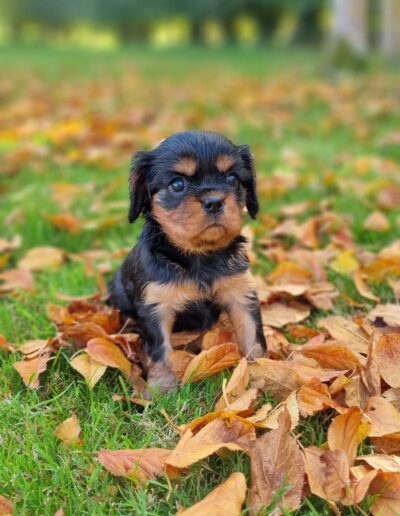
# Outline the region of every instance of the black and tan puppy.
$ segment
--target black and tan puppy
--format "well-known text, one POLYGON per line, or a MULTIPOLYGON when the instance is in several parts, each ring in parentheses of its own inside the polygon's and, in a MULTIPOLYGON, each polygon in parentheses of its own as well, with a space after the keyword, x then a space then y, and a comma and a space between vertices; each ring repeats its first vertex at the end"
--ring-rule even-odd
POLYGON ((154 150, 136 153, 130 175, 130 202, 129 221, 133 223, 142 213, 146 221, 138 241, 115 276, 110 287, 109 303, 137 321, 148 355, 153 363, 148 376, 149 386, 159 386, 163 392, 174 387, 176 379, 168 364, 168 353, 171 349, 170 336, 173 331, 208 329, 215 323, 223 309, 229 314, 241 353, 251 359, 262 356, 266 348, 262 327, 257 295, 252 285, 244 239, 240 234, 242 213, 245 207, 253 219, 258 211, 255 172, 249 146, 235 146, 227 139, 215 133, 190 131, 176 134, 164 140, 154 150))

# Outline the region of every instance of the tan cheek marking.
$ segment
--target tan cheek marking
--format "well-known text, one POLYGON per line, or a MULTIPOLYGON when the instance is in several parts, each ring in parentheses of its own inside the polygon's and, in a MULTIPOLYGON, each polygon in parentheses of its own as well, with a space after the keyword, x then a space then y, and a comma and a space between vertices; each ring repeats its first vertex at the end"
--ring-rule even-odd
POLYGON ((197 167, 197 162, 194 158, 190 157, 184 157, 179 160, 173 167, 173 169, 177 172, 185 175, 190 176, 194 175, 195 172, 197 167))
POLYGON ((225 173, 226 172, 233 166, 236 161, 232 156, 222 154, 217 157, 216 162, 216 166, 221 173, 225 173))

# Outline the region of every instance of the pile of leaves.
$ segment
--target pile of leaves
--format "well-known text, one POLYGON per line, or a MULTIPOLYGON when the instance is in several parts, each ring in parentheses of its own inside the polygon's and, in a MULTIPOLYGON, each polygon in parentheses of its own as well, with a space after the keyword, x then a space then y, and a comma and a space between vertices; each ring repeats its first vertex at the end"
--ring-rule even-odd
MULTIPOLYGON (((169 358, 181 383, 199 381, 224 369, 236 366, 229 381, 222 384, 221 396, 210 413, 179 427, 166 415, 180 438, 175 449, 99 450, 96 458, 111 474, 142 483, 161 475, 175 478, 185 474, 190 466, 215 453, 242 451, 249 455, 251 464, 251 481, 248 494, 243 473, 235 473, 194 507, 179 514, 200 514, 218 506, 224 496, 225 514, 239 514, 246 497, 248 506, 253 514, 271 504, 283 510, 296 510, 309 492, 327 500, 337 511, 337 504, 357 507, 367 495, 377 496, 370 509, 373 514, 396 514, 400 509, 400 392, 400 304, 379 304, 367 314, 360 313, 352 318, 334 315, 320 319, 314 327, 297 324, 309 316, 313 306, 329 308, 339 294, 328 282, 314 282, 296 262, 281 261, 267 282, 259 278, 257 283, 261 302, 270 355, 251 364, 239 353, 229 319, 224 315, 215 328, 203 334, 173 334, 174 349, 169 358), (327 442, 320 446, 304 446, 296 429, 301 419, 326 411, 327 442), (278 327, 284 327, 288 335, 306 340, 303 344, 292 343, 278 327), (273 397, 277 404, 262 403, 265 394, 273 397), (361 448, 364 454, 356 456, 361 448)), ((42 373, 61 347, 71 350, 70 365, 85 378, 90 388, 94 387, 109 367, 119 369, 132 389, 131 402, 145 406, 150 402, 144 399, 146 366, 142 342, 137 334, 128 332, 130 320, 122 322, 118 312, 97 299, 87 300, 73 300, 68 306, 49 304, 47 313, 59 331, 53 338, 29 341, 17 347, 0 338, 1 348, 24 355, 14 366, 28 388, 37 388, 42 373)), ((57 427, 56 435, 66 443, 79 443, 80 425, 75 415, 57 427)), ((115 399, 126 399, 123 394, 115 399)))

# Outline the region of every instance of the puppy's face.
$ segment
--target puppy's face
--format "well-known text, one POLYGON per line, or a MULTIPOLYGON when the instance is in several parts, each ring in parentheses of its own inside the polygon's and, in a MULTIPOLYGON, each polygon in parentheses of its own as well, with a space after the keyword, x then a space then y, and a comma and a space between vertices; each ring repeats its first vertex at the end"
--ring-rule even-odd
POLYGON ((255 186, 255 175, 248 146, 236 146, 221 136, 214 133, 202 132, 186 132, 177 134, 163 141, 158 147, 151 151, 137 154, 131 174, 131 201, 130 220, 133 221, 142 212, 156 219, 171 242, 183 251, 191 253, 206 253, 226 246, 240 233, 242 212, 245 206, 254 218, 258 210, 255 186))

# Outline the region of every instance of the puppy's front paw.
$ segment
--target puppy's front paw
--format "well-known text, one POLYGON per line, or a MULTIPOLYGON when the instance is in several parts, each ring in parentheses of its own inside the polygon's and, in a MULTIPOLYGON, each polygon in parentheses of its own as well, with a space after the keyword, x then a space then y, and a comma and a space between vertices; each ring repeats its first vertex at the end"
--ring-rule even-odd
POLYGON ((265 356, 266 352, 260 344, 256 343, 255 342, 253 346, 246 355, 247 360, 252 361, 265 356))
POLYGON ((159 389, 161 393, 166 393, 172 391, 177 385, 178 381, 176 376, 169 366, 164 362, 158 362, 156 363, 152 363, 149 368, 147 378, 148 388, 145 394, 145 398, 147 399, 151 398, 151 393, 159 389))

